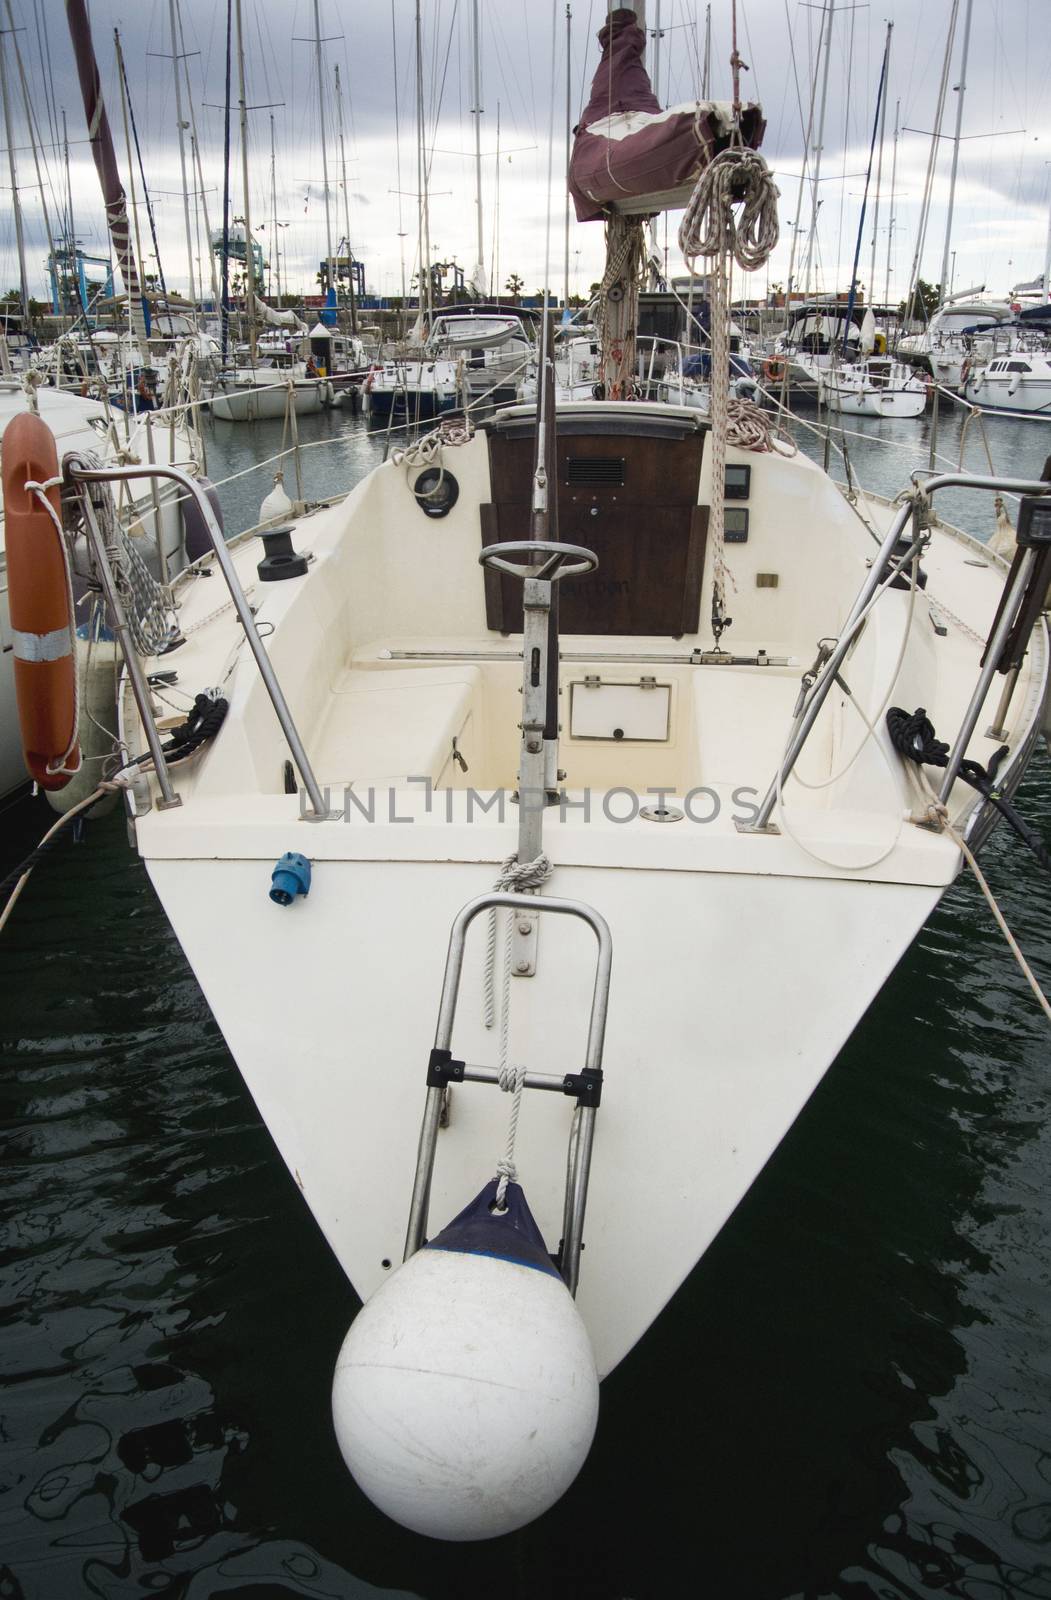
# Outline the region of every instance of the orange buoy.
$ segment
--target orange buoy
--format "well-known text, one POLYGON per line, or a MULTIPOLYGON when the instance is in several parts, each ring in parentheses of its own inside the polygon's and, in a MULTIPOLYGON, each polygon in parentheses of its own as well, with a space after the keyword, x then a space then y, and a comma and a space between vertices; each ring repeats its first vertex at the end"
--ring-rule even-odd
POLYGON ((787 366, 783 358, 773 357, 763 361, 763 374, 768 382, 779 382, 784 378, 787 366))
MULTIPOLYGON (((35 494, 26 489, 27 481, 43 483, 60 475, 54 435, 40 417, 26 411, 11 418, 2 437, 2 476, 6 552, 16 694, 24 757, 29 774, 45 790, 63 789, 78 768, 75 632, 64 543, 58 528, 35 494)), ((61 514, 58 487, 44 491, 58 519, 61 514)))

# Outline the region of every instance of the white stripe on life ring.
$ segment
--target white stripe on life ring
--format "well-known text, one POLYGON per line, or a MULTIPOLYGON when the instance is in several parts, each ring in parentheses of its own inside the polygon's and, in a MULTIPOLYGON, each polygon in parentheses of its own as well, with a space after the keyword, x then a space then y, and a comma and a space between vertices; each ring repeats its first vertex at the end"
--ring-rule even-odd
POLYGON ((50 662, 62 659, 72 654, 72 637, 69 627, 41 634, 12 629, 14 659, 26 662, 50 662))

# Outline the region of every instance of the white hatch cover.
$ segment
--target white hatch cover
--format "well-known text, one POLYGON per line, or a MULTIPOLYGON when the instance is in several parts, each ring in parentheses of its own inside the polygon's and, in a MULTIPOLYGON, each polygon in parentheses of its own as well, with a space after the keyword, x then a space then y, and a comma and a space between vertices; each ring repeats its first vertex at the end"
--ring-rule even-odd
POLYGON ((603 682, 599 677, 589 677, 570 684, 570 733, 572 738, 641 741, 667 741, 669 735, 671 686, 645 678, 632 682, 603 682))

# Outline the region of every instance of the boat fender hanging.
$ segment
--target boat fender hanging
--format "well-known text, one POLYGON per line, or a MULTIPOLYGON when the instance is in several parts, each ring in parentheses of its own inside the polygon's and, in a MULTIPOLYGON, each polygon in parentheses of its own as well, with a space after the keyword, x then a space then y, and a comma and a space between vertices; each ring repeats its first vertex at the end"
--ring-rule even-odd
POLYGON ((286 525, 260 535, 264 548, 264 556, 257 565, 257 571, 260 581, 267 582, 283 581, 305 575, 309 562, 309 555, 296 553, 292 544, 292 528, 286 525))
POLYGON ((311 867, 308 859, 298 852, 286 852, 277 862, 272 873, 269 896, 277 905, 288 906, 299 895, 308 896, 311 884, 311 867))
POLYGON ((53 516, 26 483, 44 484, 59 477, 55 437, 40 416, 25 411, 13 417, 3 432, 2 473, 6 553, 16 696, 25 763, 30 776, 45 790, 58 790, 66 786, 81 764, 77 733, 77 666, 75 652, 75 617, 71 608, 71 581, 61 524, 60 500, 57 485, 45 490, 53 516))
POLYGON ((519 1185, 507 1184, 505 1211, 495 1211, 496 1180, 491 1181, 448 1226, 387 1279, 357 1315, 337 1359, 332 1399, 335 1433, 346 1464, 367 1497, 390 1518, 419 1534, 450 1541, 488 1540, 522 1527, 551 1507, 572 1484, 590 1449, 598 1416, 598 1378, 588 1334, 568 1288, 553 1264, 519 1185))
MULTIPOLYGON (((185 497, 180 503, 187 563, 192 564, 214 549, 201 509, 193 497, 185 497)), ((220 533, 224 534, 224 523, 218 493, 213 483, 206 476, 200 475, 195 480, 203 491, 210 505, 220 533)))

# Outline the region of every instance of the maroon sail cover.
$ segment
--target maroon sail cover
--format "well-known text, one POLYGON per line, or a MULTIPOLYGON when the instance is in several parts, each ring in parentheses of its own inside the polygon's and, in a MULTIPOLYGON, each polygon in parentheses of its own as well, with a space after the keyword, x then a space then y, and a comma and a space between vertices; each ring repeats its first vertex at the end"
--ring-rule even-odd
MULTIPOLYGON (((697 176, 719 151, 730 143, 733 113, 728 103, 693 102, 661 111, 642 60, 646 37, 631 8, 615 9, 598 35, 603 54, 592 84, 591 96, 577 129, 570 165, 569 183, 578 221, 596 220, 610 210, 639 215, 685 205, 697 176)), ((744 144, 757 149, 766 127, 759 106, 743 105, 739 124, 744 144)))

